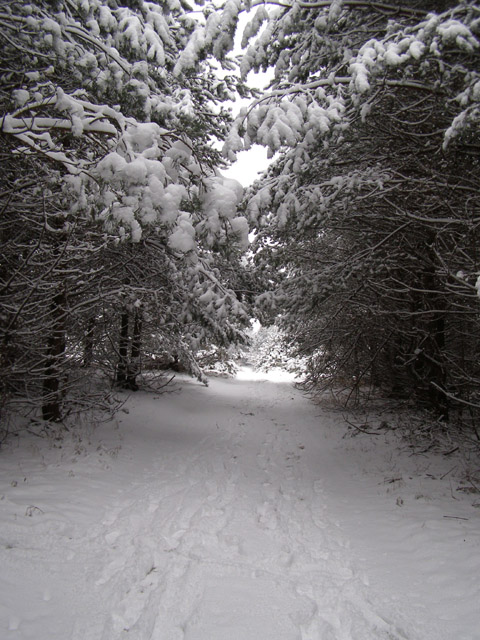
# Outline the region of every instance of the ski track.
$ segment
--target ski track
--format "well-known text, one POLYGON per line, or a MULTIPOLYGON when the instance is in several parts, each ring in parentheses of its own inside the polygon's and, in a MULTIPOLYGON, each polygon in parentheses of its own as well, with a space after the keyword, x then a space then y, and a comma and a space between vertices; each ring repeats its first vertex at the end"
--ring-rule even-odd
MULTIPOLYGON (((29 631, 26 621, 10 614, 8 638, 34 638, 38 640, 222 640, 416 640, 417 634, 397 621, 406 619, 388 599, 372 601, 366 578, 355 567, 347 540, 329 509, 324 480, 328 469, 318 429, 318 409, 289 385, 216 379, 209 390, 186 381, 195 409, 184 405, 181 393, 169 399, 170 413, 164 413, 162 397, 137 393, 127 422, 134 425, 135 415, 157 415, 148 428, 153 441, 137 442, 133 430, 112 466, 112 486, 102 491, 112 499, 87 515, 83 529, 63 521, 38 523, 48 530, 58 564, 47 571, 61 583, 75 582, 75 593, 65 595, 65 606, 73 609, 69 632, 48 622, 44 637, 29 631), (115 466, 125 464, 132 481, 122 487, 115 486, 115 466), (145 403, 153 403, 154 409, 145 414, 145 403), (142 457, 137 457, 137 447, 143 447, 142 457)), ((43 616, 41 606, 31 616, 43 616)), ((51 598, 44 588, 45 605, 51 598)))
MULTIPOLYGON (((102 523, 92 534, 104 565, 94 585, 102 600, 107 592, 111 612, 107 619, 85 626, 85 620, 75 629, 73 640, 113 640, 118 638, 162 640, 348 640, 402 639, 407 637, 391 623, 381 618, 363 596, 364 585, 346 561, 346 544, 325 509, 321 478, 312 477, 302 460, 305 450, 295 412, 291 409, 306 402, 297 392, 281 387, 274 402, 264 400, 261 383, 250 383, 245 391, 248 398, 232 407, 231 418, 189 451, 182 450, 169 466, 178 472, 165 477, 165 461, 160 457, 156 468, 108 510, 102 523)), ((199 396, 197 419, 215 424, 216 407, 210 395, 199 396)), ((228 387, 231 382, 217 381, 216 386, 228 387)))

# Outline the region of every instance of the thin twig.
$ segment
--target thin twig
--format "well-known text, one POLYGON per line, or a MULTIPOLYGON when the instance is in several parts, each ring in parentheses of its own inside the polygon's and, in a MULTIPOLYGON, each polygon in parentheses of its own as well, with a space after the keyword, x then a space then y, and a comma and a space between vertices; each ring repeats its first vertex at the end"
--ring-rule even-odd
POLYGON ((365 434, 369 435, 373 435, 377 436, 380 435, 379 433, 368 431, 365 429, 363 429, 357 425, 356 425, 344 417, 345 422, 357 430, 365 434))

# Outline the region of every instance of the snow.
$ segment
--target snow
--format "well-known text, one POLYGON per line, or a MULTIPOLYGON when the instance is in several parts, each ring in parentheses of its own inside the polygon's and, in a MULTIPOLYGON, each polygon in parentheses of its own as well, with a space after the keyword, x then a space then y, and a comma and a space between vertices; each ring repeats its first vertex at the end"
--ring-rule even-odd
POLYGON ((237 214, 237 207, 243 196, 244 191, 242 185, 235 179, 223 176, 219 173, 211 177, 206 180, 207 190, 203 202, 203 207, 207 215, 211 218, 216 216, 231 220, 237 214))
POLYGON ((147 168, 144 159, 139 157, 135 159, 131 162, 125 164, 122 170, 122 174, 125 180, 129 184, 142 183, 146 180, 147 174, 147 168))
POLYGON ((242 216, 237 216, 230 220, 230 225, 233 232, 234 232, 236 241, 239 247, 244 250, 247 250, 249 243, 249 227, 248 222, 246 218, 242 216))
POLYGON ((476 291, 478 296, 480 297, 480 275, 479 275, 476 281, 475 286, 476 291))
POLYGON ((438 26, 438 33, 440 34, 444 41, 455 41, 459 43, 458 37, 459 38, 470 40, 474 46, 478 46, 478 43, 467 26, 455 19, 450 19, 438 26))
POLYGON ((350 69, 352 73, 352 77, 354 82, 355 88, 359 93, 363 94, 369 91, 370 87, 368 80, 368 75, 366 67, 361 62, 355 62, 350 65, 350 69))
POLYGON ((26 90, 21 89, 17 89, 17 90, 12 91, 12 96, 15 101, 19 107, 21 107, 27 103, 30 98, 30 93, 26 90))
POLYGON ((414 40, 409 46, 409 54, 416 60, 420 59, 420 58, 423 54, 425 50, 425 44, 418 40, 414 40))
POLYGON ((251 38, 258 34, 262 25, 269 17, 268 13, 265 6, 261 5, 257 10, 254 16, 250 21, 245 24, 242 36, 240 47, 242 49, 246 48, 251 38))
POLYGON ((42 25, 42 29, 49 32, 53 33, 56 37, 61 37, 62 34, 60 25, 54 20, 50 18, 45 18, 43 21, 42 25))
POLYGON ((176 227, 168 240, 168 244, 172 249, 185 253, 194 250, 196 245, 195 240, 195 230, 191 223, 190 218, 188 213, 184 213, 179 216, 176 227))
POLYGON ((164 190, 162 204, 162 220, 167 223, 171 223, 177 218, 180 205, 183 199, 188 196, 186 189, 183 185, 175 184, 169 184, 164 190))
POLYGON ((121 155, 116 152, 111 152, 104 157, 97 165, 97 171, 100 177, 106 181, 114 180, 117 177, 119 177, 126 166, 127 162, 121 155))
POLYGON ((0 638, 7 640, 122 640, 430 640, 477 640, 480 626, 480 545, 478 496, 459 491, 450 467, 459 463, 451 457, 411 456, 400 448, 394 432, 375 437, 359 433, 346 439, 343 415, 325 404, 314 405, 285 379, 276 381, 243 367, 237 379, 211 378, 209 388, 179 375, 167 394, 139 392, 127 400, 126 413, 94 429, 82 421, 63 440, 25 435, 2 449, 0 504, 0 638))

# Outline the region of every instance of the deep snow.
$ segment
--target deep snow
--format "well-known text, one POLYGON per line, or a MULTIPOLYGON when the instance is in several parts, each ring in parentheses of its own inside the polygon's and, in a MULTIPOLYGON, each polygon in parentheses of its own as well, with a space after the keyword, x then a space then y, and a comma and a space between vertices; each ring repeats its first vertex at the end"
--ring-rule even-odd
POLYGON ((453 459, 440 456, 410 456, 391 438, 362 435, 346 439, 343 414, 312 403, 286 380, 272 382, 243 369, 238 380, 211 378, 209 388, 182 377, 168 394, 137 393, 126 402, 130 412, 94 430, 84 425, 61 441, 24 435, 1 452, 0 485, 0 638, 7 640, 362 640, 479 640, 480 636, 480 496, 457 490, 458 483, 448 471, 453 459))

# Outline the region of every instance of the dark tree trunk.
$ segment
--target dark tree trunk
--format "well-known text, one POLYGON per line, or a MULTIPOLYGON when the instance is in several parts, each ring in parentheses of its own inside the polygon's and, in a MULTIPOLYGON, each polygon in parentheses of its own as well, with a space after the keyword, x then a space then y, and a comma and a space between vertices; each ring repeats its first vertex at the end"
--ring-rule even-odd
POLYGON ((94 334, 95 326, 95 317, 91 316, 88 320, 84 335, 84 349, 83 366, 87 367, 91 365, 93 361, 94 334))
POLYGON ((54 422, 60 422, 62 418, 61 411, 62 388, 61 387, 61 372, 64 359, 66 339, 65 338, 65 307, 66 297, 65 290, 55 295, 51 305, 52 326, 51 332, 47 339, 47 350, 43 383, 43 393, 42 416, 44 420, 54 422))
POLYGON ((0 345, 0 394, 4 394, 10 389, 14 388, 14 382, 12 372, 14 368, 16 357, 15 341, 13 337, 15 328, 10 326, 8 330, 4 333, 2 341, 0 345))
POLYGON ((421 383, 417 388, 417 396, 425 402, 431 410, 444 419, 448 419, 449 407, 449 400, 445 393, 447 382, 447 374, 445 364, 446 338, 446 300, 436 274, 437 261, 433 249, 435 238, 432 234, 423 254, 429 259, 423 277, 423 283, 424 292, 421 296, 421 309, 424 314, 424 319, 420 321, 419 329, 423 338, 420 345, 420 351, 415 367, 417 377, 421 383))
POLYGON ((126 388, 128 364, 128 352, 129 330, 129 313, 127 308, 125 307, 122 312, 120 319, 120 333, 119 337, 118 360, 116 378, 116 384, 121 388, 126 388))
POLYGON ((132 336, 130 360, 128 367, 126 385, 129 390, 138 390, 138 386, 136 382, 136 378, 140 370, 141 343, 142 323, 142 314, 139 309, 135 309, 134 316, 133 334, 132 336))
POLYGON ((430 383, 430 402, 435 411, 446 420, 448 419, 449 409, 449 402, 445 392, 447 380, 445 367, 443 363, 445 351, 445 314, 440 312, 436 314, 432 323, 431 336, 432 348, 430 383))

